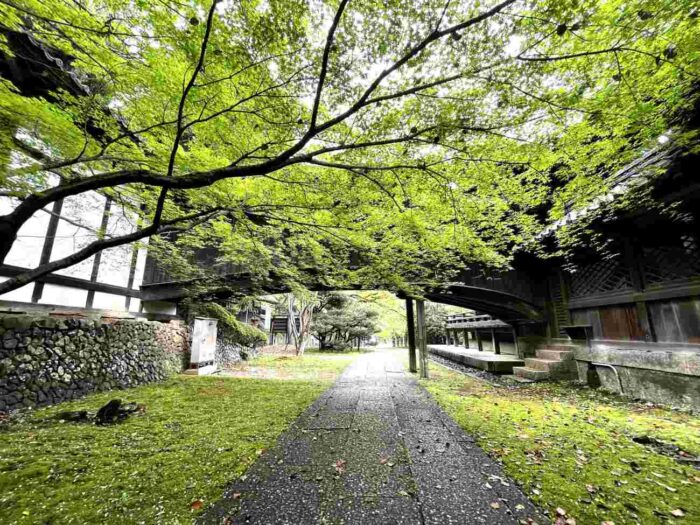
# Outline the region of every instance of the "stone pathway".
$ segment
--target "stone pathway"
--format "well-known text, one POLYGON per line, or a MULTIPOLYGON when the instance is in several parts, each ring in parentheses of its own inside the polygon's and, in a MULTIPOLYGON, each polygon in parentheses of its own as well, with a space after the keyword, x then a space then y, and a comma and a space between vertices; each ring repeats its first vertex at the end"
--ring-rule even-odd
POLYGON ((221 499, 206 511, 199 521, 203 524, 315 524, 319 523, 428 525, 433 524, 507 524, 530 523, 529 518, 540 524, 548 522, 501 470, 435 403, 411 375, 405 372, 395 351, 376 351, 359 357, 338 379, 280 438, 274 449, 265 452, 244 477, 233 484, 221 499))

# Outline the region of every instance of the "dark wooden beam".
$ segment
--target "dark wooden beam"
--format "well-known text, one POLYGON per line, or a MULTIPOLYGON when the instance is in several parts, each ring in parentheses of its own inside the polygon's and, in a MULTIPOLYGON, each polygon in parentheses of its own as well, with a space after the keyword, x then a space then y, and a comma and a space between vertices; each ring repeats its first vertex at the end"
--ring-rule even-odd
MULTIPOLYGON (((103 238, 108 226, 110 210, 112 201, 111 198, 107 197, 105 203, 100 228, 98 231, 98 237, 103 238)), ((90 280, 92 282, 97 282, 99 271, 103 251, 98 251, 94 257, 90 280)), ((95 290, 89 290, 86 300, 86 308, 92 308, 95 292, 95 290)))
MULTIPOLYGON (((138 290, 130 290, 126 288, 97 282, 91 282, 87 280, 73 277, 55 274, 51 274, 36 280, 43 283, 76 288, 84 290, 90 290, 119 295, 127 295, 134 297, 141 298, 141 292, 138 290)), ((10 265, 4 265, 0 267, 0 276, 9 277, 13 277, 27 271, 28 269, 10 265)))
POLYGON ((420 377, 426 379, 429 377, 428 369, 427 344, 426 337, 425 314, 425 304, 423 300, 416 300, 417 320, 418 345, 420 360, 420 377))
MULTIPOLYGON (((40 258, 39 266, 46 264, 50 261, 52 249, 54 244, 63 204, 63 199, 60 199, 53 204, 50 218, 45 237, 40 258)), ((38 303, 43 295, 44 282, 40 281, 35 281, 31 301, 33 303, 38 303)))
POLYGON ((407 332, 409 359, 409 370, 412 374, 417 372, 416 352, 416 342, 415 325, 413 304, 413 300, 407 297, 405 301, 406 305, 407 332))

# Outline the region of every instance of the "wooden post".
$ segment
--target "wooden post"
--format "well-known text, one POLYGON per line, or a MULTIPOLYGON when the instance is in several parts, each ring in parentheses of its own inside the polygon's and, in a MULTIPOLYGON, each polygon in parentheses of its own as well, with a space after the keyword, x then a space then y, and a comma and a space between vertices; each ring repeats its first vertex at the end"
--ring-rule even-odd
POLYGON ((491 329, 492 347, 492 351, 496 354, 500 354, 500 344, 498 340, 497 339, 496 332, 494 328, 491 329))
POLYGON ((463 329, 464 347, 467 349, 469 349, 469 336, 468 331, 467 329, 463 329))
POLYGON ((426 379, 430 376, 428 374, 427 363, 428 362, 427 355, 426 331, 425 322, 425 315, 424 300, 416 300, 418 346, 420 362, 420 377, 426 379))
POLYGON ((410 298, 406 298, 406 305, 407 331, 408 341, 409 365, 409 370, 413 373, 417 372, 416 353, 416 341, 415 326, 413 304, 413 300, 410 298))
POLYGON ((516 329, 515 325, 512 329, 512 333, 514 342, 514 346, 516 354, 519 358, 522 358, 520 347, 518 341, 517 327, 516 329))
POLYGON ((481 352, 483 351, 483 343, 481 337, 481 336, 478 330, 476 330, 474 331, 477 343, 478 351, 481 352))

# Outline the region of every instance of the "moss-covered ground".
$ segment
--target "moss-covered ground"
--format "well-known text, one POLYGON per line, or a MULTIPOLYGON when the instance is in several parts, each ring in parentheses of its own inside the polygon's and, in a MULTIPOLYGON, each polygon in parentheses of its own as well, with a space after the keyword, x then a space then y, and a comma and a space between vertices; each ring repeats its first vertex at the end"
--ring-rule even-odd
POLYGON ((307 352, 304 356, 284 355, 261 355, 252 360, 242 361, 226 369, 222 374, 238 377, 254 377, 285 379, 304 379, 333 380, 341 370, 345 368, 359 353, 355 352, 307 352))
POLYGON ((606 521, 619 525, 636 523, 646 525, 661 523, 700 524, 700 470, 634 441, 634 437, 647 436, 678 447, 690 455, 700 456, 700 418, 689 414, 627 401, 616 396, 570 384, 541 383, 514 387, 493 386, 483 381, 431 363, 431 379, 421 383, 457 423, 476 438, 479 445, 503 464, 505 470, 538 505, 557 516, 557 507, 566 513, 558 522, 598 525, 606 521))
POLYGON ((261 357, 247 366, 276 370, 285 380, 248 378, 179 376, 166 382, 122 391, 97 394, 75 401, 14 416, 0 425, 0 523, 34 523, 120 523, 191 523, 201 508, 220 497, 227 484, 244 473, 264 449, 272 445, 280 433, 328 386, 335 375, 355 358, 351 355, 325 355, 300 358, 261 357), (61 422, 56 416, 61 411, 82 409, 94 411, 113 397, 144 405, 146 410, 119 424, 104 426, 82 423, 61 422))

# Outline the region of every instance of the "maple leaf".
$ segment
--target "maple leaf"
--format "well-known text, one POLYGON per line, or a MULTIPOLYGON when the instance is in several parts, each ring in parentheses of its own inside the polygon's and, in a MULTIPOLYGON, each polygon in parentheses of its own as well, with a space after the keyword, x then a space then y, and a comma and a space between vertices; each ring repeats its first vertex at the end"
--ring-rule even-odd
POLYGON ((337 473, 341 474, 345 471, 346 465, 346 460, 338 459, 334 464, 335 469, 337 473))

